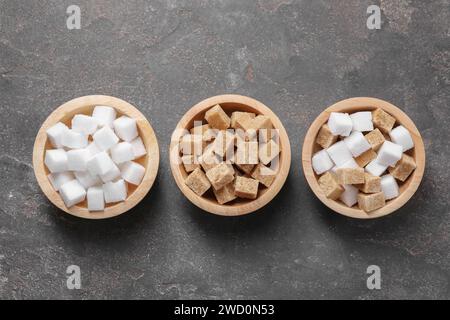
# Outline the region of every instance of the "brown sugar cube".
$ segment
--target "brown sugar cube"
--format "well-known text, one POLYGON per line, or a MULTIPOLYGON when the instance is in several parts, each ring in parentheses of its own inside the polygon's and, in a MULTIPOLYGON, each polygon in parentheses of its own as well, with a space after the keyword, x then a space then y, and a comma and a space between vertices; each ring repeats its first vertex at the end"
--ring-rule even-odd
POLYGON ((377 156, 376 152, 372 149, 370 149, 363 153, 359 156, 355 158, 356 163, 361 167, 364 167, 370 162, 377 157, 377 156))
POLYGON ((380 130, 376 128, 372 131, 366 134, 365 137, 371 146, 373 150, 377 151, 381 146, 384 142, 386 140, 384 136, 380 131, 380 130))
POLYGON ((265 142, 269 141, 272 138, 273 134, 273 130, 272 132, 273 125, 269 117, 262 115, 258 115, 251 121, 250 125, 250 129, 254 129, 254 130, 258 131, 259 136, 263 138, 260 141, 265 142))
POLYGON ((380 108, 379 108, 372 112, 372 120, 375 126, 381 130, 382 132, 387 133, 391 131, 395 123, 396 119, 380 108))
POLYGON ((195 156, 193 155, 183 155, 181 159, 186 172, 191 172, 200 167, 200 166, 195 156))
MULTIPOLYGON (((258 134, 258 130, 265 129, 267 130, 262 130, 261 134, 265 135, 262 140, 264 142, 268 141, 274 134, 273 130, 273 126, 271 121, 269 117, 261 115, 259 115, 252 119, 247 118, 242 120, 238 119, 238 125, 239 129, 245 130, 247 134, 253 138, 253 136, 258 134)), ((250 141, 247 137, 246 141, 250 141)))
POLYGON ((211 185, 205 174, 200 168, 196 168, 192 173, 191 172, 187 178, 186 177, 185 183, 188 187, 198 195, 201 196, 211 187, 211 185))
POLYGON ((337 200, 341 195, 344 191, 344 188, 337 182, 337 178, 334 174, 330 172, 327 172, 319 178, 318 182, 321 189, 324 193, 326 197, 333 200, 337 200))
POLYGON ((250 174, 255 166, 254 164, 240 164, 236 163, 235 165, 243 172, 247 174, 250 174))
POLYGON ((383 192, 379 192, 377 193, 369 194, 359 193, 358 196, 358 202, 359 208, 365 211, 366 213, 371 212, 384 206, 385 204, 385 197, 383 192))
POLYGON ((233 172, 234 175, 235 173, 236 172, 234 167, 233 164, 228 164, 224 162, 233 172))
POLYGON ((241 164, 258 164, 259 160, 258 159, 259 154, 258 153, 258 142, 254 141, 250 142, 241 142, 243 141, 239 142, 237 146, 236 157, 236 163, 241 164))
POLYGON ((187 134, 182 137, 179 145, 180 147, 180 151, 185 155, 201 155, 203 151, 203 141, 201 137, 195 135, 189 134, 187 134))
POLYGON ((318 134, 316 139, 316 143, 320 145, 322 148, 326 149, 336 142, 338 138, 338 136, 334 136, 331 132, 327 124, 324 124, 321 128, 318 134))
POLYGON ((206 147, 204 152, 198 159, 198 161, 201 166, 204 170, 206 172, 219 164, 221 159, 215 154, 213 148, 213 144, 211 144, 206 147))
POLYGON ((226 155, 225 160, 224 158, 225 162, 225 163, 230 164, 235 164, 236 162, 236 151, 235 153, 233 148, 233 152, 226 155))
POLYGON ((219 190, 212 188, 214 194, 218 203, 220 204, 224 204, 228 202, 232 201, 237 198, 237 197, 234 192, 234 183, 232 182, 223 187, 219 190))
POLYGON ((364 169, 362 168, 338 168, 336 171, 337 180, 339 184, 345 185, 352 184, 363 184, 365 180, 364 175, 364 169))
POLYGON ((231 120, 228 116, 223 110, 220 105, 216 105, 210 109, 205 113, 205 118, 211 128, 215 128, 220 130, 224 130, 230 127, 231 121, 231 120))
POLYGON ((248 147, 247 143, 242 140, 239 140, 237 144, 237 147, 235 155, 236 163, 237 164, 249 164, 248 159, 248 147))
POLYGON ((372 174, 366 173, 364 175, 364 183, 357 186, 362 192, 367 193, 377 193, 382 191, 381 188, 381 177, 370 175, 372 174))
POLYGON ((258 142, 254 141, 256 142, 251 141, 246 143, 246 155, 247 159, 246 159, 248 164, 258 164, 259 160, 259 146, 258 142))
POLYGON ((235 130, 235 134, 236 140, 235 139, 236 146, 241 142, 249 142, 253 141, 257 142, 258 140, 258 132, 254 129, 250 129, 244 130, 240 128, 239 128, 235 130))
POLYGON ((258 180, 241 176, 237 176, 235 182, 234 186, 235 188, 234 193, 235 191, 235 195, 241 198, 252 199, 256 199, 258 191, 258 184, 259 184, 258 180))
POLYGON ((234 170, 232 166, 233 165, 228 165, 224 163, 222 163, 212 168, 206 172, 206 175, 214 189, 219 190, 227 184, 233 181, 234 179, 234 170))
POLYGON ((277 157, 280 152, 279 145, 272 140, 270 140, 270 141, 266 143, 260 144, 259 149, 259 158, 261 162, 265 165, 266 165, 270 162, 276 157, 277 157))
POLYGON ((271 121, 269 117, 262 115, 257 115, 251 122, 251 128, 257 130, 265 128, 265 129, 269 129, 273 128, 272 122, 271 121))
MULTIPOLYGON (((211 128, 209 126, 208 124, 198 125, 197 126, 197 121, 195 121, 195 125, 194 127, 190 129, 190 133, 193 135, 203 136, 203 133, 211 128)), ((199 123, 201 123, 200 121, 199 123)))
POLYGON ((237 123, 236 124, 237 128, 235 129, 241 129, 245 131, 250 130, 250 129, 254 130, 252 126, 254 118, 251 118, 243 117, 236 120, 237 123))
POLYGON ((228 153, 232 150, 234 150, 235 139, 235 135, 227 130, 221 130, 223 131, 219 131, 213 143, 214 145, 214 152, 218 155, 223 158, 228 153))
POLYGON ((241 124, 250 121, 256 117, 255 113, 243 112, 236 111, 232 113, 231 118, 231 127, 235 129, 242 128, 241 124))
POLYGON ((201 136, 203 141, 210 141, 214 139, 215 138, 214 129, 211 129, 209 125, 207 124, 203 124, 205 125, 197 126, 193 127, 190 131, 191 134, 197 136, 201 136))
POLYGON ((260 163, 256 166, 256 167, 251 174, 252 177, 257 180, 266 187, 270 187, 273 182, 274 181, 276 176, 276 172, 273 170, 260 163))
POLYGON ((270 166, 269 167, 276 172, 278 172, 280 168, 280 157, 278 157, 274 158, 270 163, 270 166))
POLYGON ((416 168, 416 164, 413 158, 407 154, 403 154, 402 157, 393 168, 389 166, 389 173, 397 179, 403 182, 404 182, 415 169, 416 168))
POLYGON ((209 129, 203 133, 203 141, 205 141, 209 142, 215 139, 217 135, 218 131, 217 129, 213 129, 211 128, 209 129))
POLYGON ((278 138, 278 129, 270 128, 263 128, 258 130, 258 137, 260 142, 262 143, 266 143, 271 139, 275 137, 277 137, 277 139, 275 139, 276 142, 278 138))

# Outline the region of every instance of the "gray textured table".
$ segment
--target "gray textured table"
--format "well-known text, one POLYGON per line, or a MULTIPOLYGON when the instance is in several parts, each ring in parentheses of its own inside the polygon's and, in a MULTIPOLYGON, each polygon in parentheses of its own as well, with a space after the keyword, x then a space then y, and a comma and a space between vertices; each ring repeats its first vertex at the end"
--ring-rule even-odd
POLYGON ((2 150, 0 156, 0 298, 153 298, 157 299, 202 298, 450 298, 450 163, 450 92, 450 4, 448 0, 424 1, 394 0, 372 1, 382 8, 381 30, 369 30, 366 26, 368 1, 288 1, 284 0, 234 1, 76 1, 81 9, 81 30, 67 30, 66 9, 72 1, 20 1, 0 0, 0 143, 2 150), (148 117, 157 133, 161 149, 161 162, 157 180, 150 193, 137 208, 118 218, 105 221, 86 221, 68 216, 57 210, 42 194, 34 178, 31 161, 34 138, 42 122, 53 109, 69 99, 90 94, 105 94, 119 97, 133 103, 148 117), (422 185, 411 201, 394 215, 374 221, 361 221, 344 218, 330 211, 315 198, 307 185, 301 170, 301 146, 308 126, 324 108, 339 100, 354 96, 374 96, 390 101, 409 113, 424 137, 427 154, 427 167, 422 185), (180 117, 193 105, 204 98, 221 93, 238 93, 254 97, 271 107, 283 121, 290 137, 293 155, 290 176, 281 193, 268 206, 256 213, 238 218, 225 218, 210 215, 196 208, 182 196, 171 175, 167 153, 170 136, 180 117), (82 290, 68 290, 66 286, 66 267, 73 264, 81 266, 82 290), (381 268, 382 281, 381 290, 368 290, 366 268, 374 264, 381 268))

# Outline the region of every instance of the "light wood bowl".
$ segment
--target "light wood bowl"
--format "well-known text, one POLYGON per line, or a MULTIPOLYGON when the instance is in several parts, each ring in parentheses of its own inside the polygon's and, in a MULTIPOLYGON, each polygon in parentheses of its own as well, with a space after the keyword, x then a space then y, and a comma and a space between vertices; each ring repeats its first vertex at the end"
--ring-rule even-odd
POLYGON ((151 126, 143 114, 133 106, 127 102, 114 97, 99 95, 91 95, 77 98, 65 103, 52 112, 43 124, 38 133, 35 141, 33 153, 33 166, 36 178, 40 187, 49 200, 56 206, 62 210, 72 215, 83 218, 92 219, 103 219, 117 216, 129 210, 138 204, 148 192, 152 186, 156 177, 159 165, 159 148, 156 136, 151 126), (72 117, 77 114, 84 114, 91 115, 94 107, 98 105, 104 105, 113 107, 116 109, 118 116, 123 115, 136 119, 139 134, 142 139, 147 151, 146 155, 135 160, 146 168, 142 182, 137 187, 128 183, 128 196, 125 201, 111 204, 106 204, 104 211, 94 212, 88 212, 86 201, 69 208, 66 207, 59 193, 54 190, 47 176, 49 172, 44 163, 45 150, 53 148, 47 138, 46 130, 60 121, 70 126, 72 117))
POLYGON ((287 133, 280 120, 267 106, 256 100, 248 97, 237 95, 219 95, 204 100, 194 106, 182 117, 175 130, 172 136, 170 147, 170 161, 172 173, 179 188, 182 192, 193 204, 206 211, 215 214, 225 216, 237 216, 247 214, 255 211, 266 205, 278 194, 285 182, 289 172, 291 160, 291 153, 290 144, 287 133), (190 130, 193 126, 195 121, 203 121, 205 112, 219 103, 226 113, 230 115, 234 111, 242 111, 251 112, 267 116, 271 119, 274 128, 279 130, 280 153, 279 162, 278 173, 274 181, 270 187, 259 189, 258 196, 256 200, 236 199, 232 203, 220 205, 209 190, 204 196, 198 196, 185 184, 185 180, 188 175, 185 170, 183 165, 177 161, 178 153, 177 144, 185 129, 190 130))
POLYGON ((368 219, 381 217, 389 214, 395 211, 404 205, 413 195, 419 186, 423 176, 425 167, 425 151, 423 141, 419 132, 412 120, 402 111, 397 107, 388 102, 375 98, 359 97, 344 100, 336 103, 325 110, 317 117, 310 127, 306 135, 303 146, 302 155, 302 163, 305 176, 312 190, 319 199, 327 206, 336 212, 349 217, 363 219, 368 219), (396 198, 387 201, 385 206, 367 214, 356 205, 350 208, 341 202, 328 199, 323 193, 318 184, 318 177, 313 170, 311 162, 312 155, 322 148, 315 141, 321 126, 327 122, 331 112, 344 112, 351 113, 359 111, 371 111, 377 108, 381 108, 397 119, 395 126, 400 124, 409 130, 414 142, 414 149, 405 152, 414 158, 417 167, 405 182, 399 182, 400 191, 400 195, 396 198))

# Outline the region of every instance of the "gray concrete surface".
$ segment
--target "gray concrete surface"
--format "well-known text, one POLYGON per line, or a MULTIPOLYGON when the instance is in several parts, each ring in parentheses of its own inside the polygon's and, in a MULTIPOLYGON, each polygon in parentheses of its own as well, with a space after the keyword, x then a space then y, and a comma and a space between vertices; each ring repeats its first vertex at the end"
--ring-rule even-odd
POLYGON ((450 183, 450 105, 450 4, 448 0, 316 1, 309 0, 207 1, 128 1, 110 0, 18 1, 0 0, 0 180, 0 299, 42 298, 85 299, 130 298, 176 299, 235 298, 322 298, 383 299, 450 298, 450 183), (62 213, 49 203, 36 184, 31 164, 33 142, 40 125, 53 109, 69 99, 90 94, 105 94, 120 97, 139 107, 155 128, 161 147, 161 161, 158 178, 151 192, 135 210, 116 219, 105 221, 84 221, 62 213), (339 100, 354 96, 374 96, 390 101, 408 113, 422 133, 426 145, 427 163, 425 178, 416 195, 405 207, 389 217, 373 221, 358 221, 335 215, 315 198, 307 185, 301 170, 301 146, 308 126, 324 108, 339 100), (271 107, 284 122, 291 140, 293 155, 290 175, 284 189, 272 203, 257 213, 238 218, 225 218, 209 215, 190 204, 177 189, 169 168, 167 150, 171 133, 179 119, 193 105, 206 97, 224 93, 237 93, 255 97, 271 107), (66 286, 66 267, 73 264, 80 265, 82 274, 82 289, 70 291, 66 286), (369 291, 366 286, 366 268, 373 264, 380 266, 382 274, 382 290, 369 291), (69 31, 66 27, 66 9, 71 3, 81 6, 82 29, 69 31), (366 8, 373 3, 380 5, 382 12, 382 30, 368 30, 366 8))

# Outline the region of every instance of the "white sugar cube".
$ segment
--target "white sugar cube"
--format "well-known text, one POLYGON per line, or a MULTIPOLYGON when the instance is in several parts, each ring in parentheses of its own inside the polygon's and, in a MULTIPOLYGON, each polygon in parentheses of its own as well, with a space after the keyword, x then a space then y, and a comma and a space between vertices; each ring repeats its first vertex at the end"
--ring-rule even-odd
POLYGON ((114 108, 107 106, 96 106, 93 111, 92 116, 94 118, 97 120, 98 125, 102 127, 105 126, 113 127, 113 122, 116 118, 116 112, 114 108))
POLYGON ((120 169, 114 164, 112 169, 102 175, 100 175, 101 180, 105 183, 111 181, 112 181, 120 177, 121 175, 120 169))
POLYGON ((127 189, 126 182, 122 179, 119 180, 115 182, 108 182, 103 185, 103 189, 105 201, 106 203, 110 203, 122 201, 126 200, 127 194, 127 189))
POLYGON ((371 131, 374 129, 372 119, 372 112, 368 111, 360 111, 362 112, 357 112, 350 115, 353 125, 353 131, 358 131, 362 132, 371 131))
POLYGON ((344 139, 344 141, 347 147, 350 151, 353 156, 353 157, 357 157, 366 151, 372 148, 371 147, 371 146, 362 133, 358 131, 354 131, 351 135, 344 139))
POLYGON ((67 151, 68 165, 68 170, 77 171, 85 171, 87 162, 91 157, 89 151, 85 149, 74 149, 76 150, 71 150, 67 151))
POLYGON ((414 147, 414 143, 409 131, 403 126, 401 125, 395 128, 389 132, 390 137, 392 141, 396 144, 401 145, 403 149, 403 152, 407 151, 413 148, 414 147))
POLYGON ((105 151, 109 149, 115 145, 119 142, 119 139, 114 132, 109 126, 104 126, 104 127, 95 132, 94 136, 93 134, 93 139, 96 145, 100 150, 105 151))
POLYGON ((46 149, 44 162, 48 169, 51 173, 63 172, 68 170, 68 160, 66 151, 62 149, 50 149, 52 150, 47 150, 46 149))
POLYGON ((124 180, 134 185, 139 185, 142 180, 143 177, 145 172, 145 167, 135 162, 131 161, 125 163, 120 166, 122 176, 124 180))
POLYGON ((336 173, 337 169, 348 168, 359 168, 359 166, 356 161, 352 158, 351 159, 342 164, 343 165, 338 166, 334 166, 331 170, 332 172, 336 173))
POLYGON ((62 137, 65 131, 69 128, 64 124, 60 122, 58 122, 47 130, 47 136, 49 140, 53 147, 57 148, 61 148, 63 147, 62 142, 62 137))
POLYGON ((133 149, 134 158, 136 159, 146 154, 147 153, 146 150, 145 146, 143 143, 142 139, 139 137, 138 137, 132 141, 131 142, 133 149))
POLYGON ((72 207, 72 206, 81 202, 84 201, 86 196, 86 192, 83 186, 76 180, 72 180, 68 182, 67 182, 61 186, 60 190, 60 194, 64 202, 67 207, 72 207))
POLYGON ((75 179, 73 173, 69 172, 61 172, 57 173, 52 173, 48 175, 48 178, 50 182, 55 190, 55 191, 59 191, 60 187, 67 182, 68 182, 75 179))
POLYGON ((92 175, 87 171, 75 171, 74 174, 76 178, 85 189, 87 189, 93 186, 100 185, 102 182, 100 178, 98 176, 92 175))
POLYGON ((365 167, 365 171, 375 176, 379 176, 386 171, 386 170, 388 166, 380 164, 377 161, 377 159, 374 159, 365 167))
POLYGON ((321 150, 313 155, 312 160, 312 165, 315 172, 319 175, 331 169, 334 165, 334 164, 330 157, 326 151, 327 150, 321 150))
POLYGON ((88 136, 70 129, 68 129, 63 132, 61 140, 63 146, 68 148, 75 149, 85 148, 88 144, 88 136))
POLYGON ((87 192, 87 198, 88 210, 91 211, 100 211, 104 210, 105 204, 104 199, 104 195, 102 186, 93 186, 95 187, 90 187, 87 192))
POLYGON ((131 141, 138 136, 138 132, 136 124, 136 120, 126 116, 122 116, 114 121, 113 123, 114 129, 116 133, 122 140, 130 142, 131 141))
POLYGON ((327 149, 326 150, 333 161, 337 166, 339 166, 352 159, 353 158, 352 154, 348 148, 344 141, 339 141, 331 146, 327 149))
POLYGON ((353 127, 353 123, 351 118, 350 117, 347 113, 342 113, 332 112, 330 115, 328 122, 328 125, 333 135, 335 135, 348 136, 351 132, 353 127))
POLYGON ((379 164, 389 166, 395 166, 395 165, 399 159, 400 160, 402 156, 403 152, 403 147, 400 145, 393 143, 389 141, 385 141, 381 147, 378 152, 378 154, 376 159, 379 164))
POLYGON ((101 152, 100 148, 94 143, 96 142, 91 142, 85 149, 89 152, 89 156, 92 157, 98 153, 101 152))
POLYGON ((117 164, 124 163, 122 162, 130 161, 134 159, 134 155, 133 148, 132 144, 128 142, 121 142, 114 146, 111 150, 111 156, 113 161, 117 164))
POLYGON ((98 124, 97 120, 93 117, 82 114, 76 114, 72 119, 72 124, 71 128, 75 131, 86 135, 92 135, 97 130, 98 124))
POLYGON ((385 196, 385 199, 388 200, 395 198, 399 195, 399 187, 395 179, 392 175, 388 174, 381 177, 381 188, 385 196))
POLYGON ((355 160, 353 159, 355 158, 352 158, 350 159, 344 163, 339 166, 339 168, 359 168, 359 166, 355 160))
POLYGON ((94 176, 99 175, 103 175, 114 168, 115 164, 114 163, 107 153, 103 151, 93 156, 87 163, 87 168, 90 174, 94 176))
POLYGON ((349 207, 351 207, 355 205, 358 201, 357 198, 359 190, 355 187, 351 185, 343 185, 344 189, 344 192, 341 194, 340 199, 343 203, 349 207))

